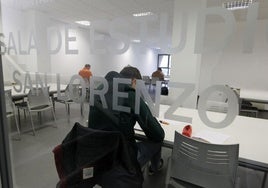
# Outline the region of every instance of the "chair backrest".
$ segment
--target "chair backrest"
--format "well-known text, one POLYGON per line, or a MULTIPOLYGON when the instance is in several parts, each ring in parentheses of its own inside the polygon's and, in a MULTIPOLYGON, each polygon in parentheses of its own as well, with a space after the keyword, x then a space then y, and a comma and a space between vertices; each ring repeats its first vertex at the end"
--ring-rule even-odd
POLYGON ((156 85, 156 81, 159 81, 159 78, 157 77, 152 77, 151 82, 152 85, 156 85))
POLYGON ((14 103, 12 101, 11 89, 7 90, 5 90, 5 96, 6 108, 6 112, 7 116, 9 114, 13 114, 14 112, 14 103))
POLYGON ((27 96, 28 100, 29 107, 32 108, 48 105, 51 105, 51 102, 49 98, 49 87, 43 87, 45 88, 37 87, 39 88, 34 88, 30 89, 30 90, 27 96))
POLYGON ((242 99, 240 97, 240 88, 231 88, 234 92, 237 98, 239 106, 239 112, 240 112, 242 105, 242 99))
POLYGON ((81 96, 81 85, 79 84, 68 84, 65 91, 66 100, 69 100, 78 101, 81 96))
POLYGON ((145 83, 147 85, 151 84, 150 76, 142 76, 142 79, 145 83))
POLYGON ((239 144, 229 145, 219 145, 207 143, 195 140, 188 137, 182 135, 177 132, 175 134, 174 147, 172 152, 171 163, 171 169, 170 173, 172 178, 179 179, 202 187, 211 188, 231 188, 235 187, 236 172, 237 170, 238 162, 239 144))

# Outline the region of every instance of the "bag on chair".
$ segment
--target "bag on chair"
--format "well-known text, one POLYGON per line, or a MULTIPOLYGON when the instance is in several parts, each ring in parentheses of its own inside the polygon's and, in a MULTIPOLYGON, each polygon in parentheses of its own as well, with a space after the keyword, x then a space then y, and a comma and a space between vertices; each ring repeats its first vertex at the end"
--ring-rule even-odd
POLYGON ((161 95, 168 95, 169 92, 168 87, 164 86, 165 87, 161 87, 161 95))
POLYGON ((134 166, 133 165, 128 152, 127 145, 123 142, 125 142, 123 135, 119 132, 115 131, 106 131, 93 129, 82 126, 76 122, 74 126, 60 145, 56 146, 53 150, 56 168, 60 179, 59 183, 57 184, 57 188, 92 188, 97 184, 102 186, 102 188, 122 188, 126 187, 135 188, 140 188, 142 181, 139 177, 134 166))

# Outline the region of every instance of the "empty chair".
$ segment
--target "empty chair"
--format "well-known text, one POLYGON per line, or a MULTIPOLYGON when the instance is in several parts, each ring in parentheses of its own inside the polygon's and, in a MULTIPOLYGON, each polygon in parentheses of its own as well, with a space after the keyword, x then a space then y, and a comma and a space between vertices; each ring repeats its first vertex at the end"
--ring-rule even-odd
POLYGON ((258 108, 253 106, 252 103, 246 100, 240 99, 239 104, 240 104, 240 108, 239 113, 241 115, 243 115, 251 117, 256 117, 257 119, 259 111, 259 109, 258 108))
POLYGON ((46 87, 42 88, 34 88, 30 90, 27 96, 27 101, 23 103, 18 104, 17 106, 20 110, 21 109, 27 110, 30 116, 31 124, 33 133, 35 136, 35 127, 33 122, 32 115, 33 112, 37 112, 39 116, 42 111, 51 110, 54 120, 55 122, 56 120, 56 118, 54 112, 52 103, 49 96, 49 87, 46 87))
POLYGON ((239 115, 243 115, 251 117, 256 117, 257 119, 259 110, 258 108, 253 106, 251 102, 248 101, 241 98, 240 97, 240 89, 236 88, 230 88, 233 90, 237 97, 239 104, 239 115))
POLYGON ((219 145, 207 143, 192 139, 175 132, 174 145, 171 158, 169 160, 166 181, 166 188, 170 183, 174 187, 188 187, 195 188, 193 187, 220 188, 234 188, 236 181, 236 173, 238 164, 239 144, 227 145, 219 145))
MULTIPOLYGON (((68 84, 64 92, 61 97, 57 96, 53 98, 53 101, 65 104, 66 111, 68 116, 70 116, 70 105, 74 103, 76 102, 74 101, 79 101, 81 96, 81 89, 80 84, 68 84)), ((81 113, 82 115, 83 106, 82 101, 81 104, 81 113)))
POLYGON ((160 80, 159 79, 158 77, 152 77, 151 81, 151 85, 149 85, 155 87, 156 86, 156 82, 160 80))
POLYGON ((142 79, 147 87, 147 85, 150 86, 151 82, 150 76, 142 76, 142 79))
POLYGON ((6 117, 8 118, 13 116, 15 120, 16 127, 18 135, 19 135, 19 140, 20 138, 20 131, 17 117, 15 113, 15 105, 12 100, 11 89, 7 90, 5 92, 6 111, 6 117))

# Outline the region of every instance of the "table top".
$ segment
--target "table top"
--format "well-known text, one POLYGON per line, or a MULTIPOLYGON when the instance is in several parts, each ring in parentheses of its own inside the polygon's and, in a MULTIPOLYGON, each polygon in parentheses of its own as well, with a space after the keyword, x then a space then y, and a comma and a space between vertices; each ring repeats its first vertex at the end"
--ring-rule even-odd
POLYGON ((252 101, 253 102, 257 102, 268 103, 268 91, 262 90, 245 89, 240 89, 240 98, 252 101))
MULTIPOLYGON (((220 129, 211 128, 205 125, 201 120, 196 109, 178 108, 174 114, 192 117, 192 124, 190 124, 192 127, 192 135, 194 136, 202 131, 214 132, 216 136, 218 134, 222 134, 228 136, 228 139, 223 144, 239 144, 239 157, 241 158, 268 164, 268 150, 267 152, 268 144, 268 136, 267 138, 268 130, 268 120, 241 116, 237 116, 233 122, 228 126, 224 128, 220 129)), ((163 120, 169 123, 169 125, 161 124, 165 132, 165 141, 174 142, 174 135, 175 131, 181 133, 185 125, 188 125, 189 123, 175 121, 173 120, 164 119, 164 114, 169 107, 168 105, 161 105, 159 119, 163 120)), ((211 121, 218 122, 225 118, 225 114, 216 112, 207 112, 208 116, 211 121)), ((136 134, 143 134, 139 131, 136 131, 136 134)), ((139 129, 139 124, 135 127, 139 129)))

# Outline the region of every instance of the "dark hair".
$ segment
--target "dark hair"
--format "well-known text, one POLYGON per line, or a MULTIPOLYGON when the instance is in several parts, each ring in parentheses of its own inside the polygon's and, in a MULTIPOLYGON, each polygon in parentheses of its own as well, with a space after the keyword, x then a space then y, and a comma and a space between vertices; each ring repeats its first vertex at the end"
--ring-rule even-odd
POLYGON ((162 71, 162 68, 158 67, 158 70, 161 71, 162 71))
POLYGON ((126 78, 137 79, 142 79, 142 77, 140 71, 135 67, 134 67, 129 66, 125 67, 121 70, 120 75, 121 73, 122 77, 126 78))
POLYGON ((89 67, 90 69, 91 65, 89 64, 85 64, 85 67, 89 67))

